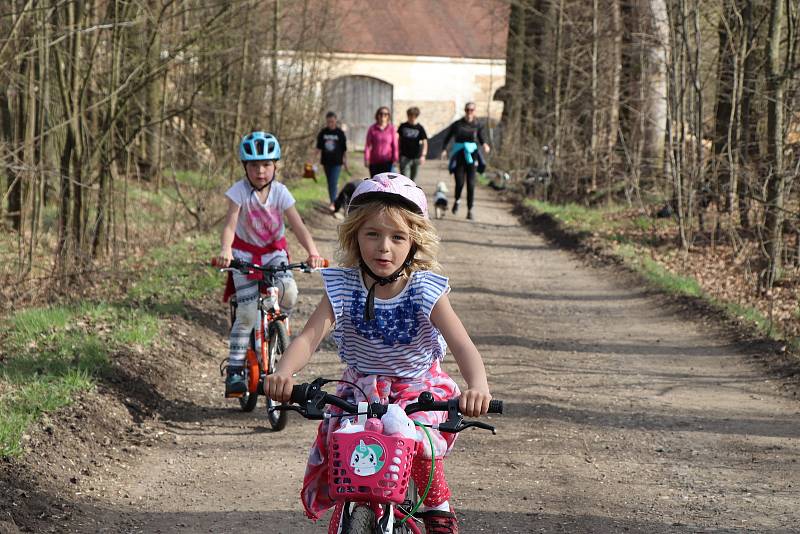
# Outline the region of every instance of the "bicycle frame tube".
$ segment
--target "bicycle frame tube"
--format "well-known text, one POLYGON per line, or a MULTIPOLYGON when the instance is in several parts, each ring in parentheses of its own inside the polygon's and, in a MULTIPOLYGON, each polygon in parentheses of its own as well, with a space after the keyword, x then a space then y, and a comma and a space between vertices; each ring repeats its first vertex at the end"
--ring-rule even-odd
POLYGON ((259 317, 258 326, 256 330, 256 346, 259 347, 259 353, 261 369, 262 373, 269 373, 273 370, 269 368, 269 349, 267 336, 269 335, 269 324, 276 320, 280 316, 279 291, 272 283, 266 282, 266 294, 261 294, 258 307, 259 311, 259 317))

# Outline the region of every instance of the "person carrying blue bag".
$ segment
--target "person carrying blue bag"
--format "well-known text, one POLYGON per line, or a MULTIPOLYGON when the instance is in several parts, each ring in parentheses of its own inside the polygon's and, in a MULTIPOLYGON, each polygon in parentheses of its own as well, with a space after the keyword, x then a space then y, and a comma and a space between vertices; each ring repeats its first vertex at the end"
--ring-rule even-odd
POLYGON ((451 210, 455 215, 459 209, 461 193, 466 182, 467 188, 467 219, 474 219, 473 206, 476 172, 483 173, 485 169, 485 160, 479 149, 479 145, 487 155, 490 151, 490 147, 484 140, 483 127, 478 121, 475 114, 476 108, 475 103, 469 101, 465 106, 465 116, 451 124, 447 131, 443 143, 444 149, 442 157, 446 157, 448 153, 446 147, 452 138, 453 144, 449 153, 449 171, 454 175, 456 183, 455 190, 455 201, 451 210))

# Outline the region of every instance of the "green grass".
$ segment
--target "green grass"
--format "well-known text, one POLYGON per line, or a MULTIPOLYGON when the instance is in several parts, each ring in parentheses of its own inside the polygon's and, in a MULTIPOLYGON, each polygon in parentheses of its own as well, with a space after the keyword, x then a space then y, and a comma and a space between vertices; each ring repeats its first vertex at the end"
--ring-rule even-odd
POLYGON ((694 278, 678 275, 671 272, 658 262, 642 254, 642 251, 629 244, 622 244, 618 250, 619 255, 651 284, 669 294, 674 295, 705 298, 705 294, 700 285, 694 278))
MULTIPOLYGON (((295 198, 298 211, 302 214, 313 208, 315 204, 320 203, 328 204, 328 198, 327 181, 323 169, 319 165, 316 181, 304 178, 295 178, 284 182, 295 198)), ((363 158, 363 152, 350 154, 348 165, 349 171, 343 168, 339 176, 339 190, 346 183, 355 178, 362 178, 367 176, 368 172, 361 162, 363 158)))
POLYGON ((45 413, 54 411, 70 403, 75 393, 92 388, 94 382, 88 373, 77 370, 71 370, 62 376, 44 378, 18 388, 0 398, 0 457, 17 456, 23 452, 22 437, 29 426, 45 413))
MULTIPOLYGON (((312 209, 315 203, 324 202, 327 207, 328 201, 327 182, 324 173, 320 169, 317 174, 317 180, 299 178, 287 181, 286 184, 290 190, 296 201, 296 207, 301 214, 305 213, 312 209)), ((349 180, 343 169, 339 178, 340 182, 349 180)))
POLYGON ((68 405, 77 393, 91 389, 110 367, 112 355, 123 348, 152 346, 161 334, 163 314, 184 314, 186 301, 223 289, 223 279, 217 271, 207 266, 207 259, 217 252, 216 238, 208 237, 185 239, 175 244, 153 250, 143 258, 129 261, 128 268, 137 267, 138 279, 128 288, 125 297, 116 302, 85 302, 79 305, 28 309, 17 312, 6 318, 0 328, 3 333, 0 357, 0 451, 0 457, 18 455, 23 452, 22 437, 28 427, 45 413, 68 405))
POLYGON ((759 311, 751 307, 741 305, 737 303, 730 302, 714 301, 714 303, 732 317, 755 326, 758 331, 770 337, 774 337, 775 332, 773 327, 768 318, 759 311))
MULTIPOLYGON (((41 415, 68 405, 79 392, 90 390, 110 370, 113 356, 124 348, 152 346, 158 340, 166 315, 186 314, 186 302, 223 290, 225 277, 208 265, 208 260, 218 253, 218 229, 208 235, 187 238, 152 250, 143 256, 132 256, 116 267, 129 277, 122 296, 112 301, 85 302, 78 304, 25 309, 0 319, 0 458, 23 453, 22 436, 41 415)), ((166 170, 162 190, 157 195, 147 183, 140 188, 135 180, 128 183, 128 206, 135 206, 129 216, 132 235, 143 234, 154 242, 167 225, 173 225, 176 209, 181 214, 182 208, 177 206, 171 171, 166 170)), ((195 193, 217 195, 220 185, 201 172, 177 171, 175 177, 186 196, 195 193)), ((304 191, 307 197, 325 198, 324 176, 313 191, 304 191)), ((119 294, 117 286, 98 287, 98 295, 119 294)), ((0 250, 14 250, 6 247, 5 236, 0 243, 0 250)), ((54 221, 55 210, 44 215, 54 221)), ((118 284, 118 278, 107 283, 118 284)))
POLYGON ((205 191, 212 191, 218 188, 218 180, 208 175, 198 171, 180 170, 179 171, 165 170, 163 178, 166 189, 171 190, 175 186, 172 182, 174 178, 181 186, 186 185, 196 190, 205 191))
POLYGON ((217 271, 209 266, 209 259, 217 254, 219 247, 216 236, 206 235, 201 237, 189 238, 173 244, 155 249, 143 259, 131 260, 136 263, 147 263, 146 268, 141 269, 141 277, 127 289, 126 302, 163 314, 182 314, 185 302, 222 289, 223 279, 217 271))
POLYGON ((611 220, 609 216, 621 210, 623 207, 614 206, 599 208, 590 208, 573 203, 563 204, 554 204, 529 198, 525 203, 539 213, 547 214, 565 225, 570 229, 586 232, 613 230, 620 226, 620 222, 611 220))
POLYGON ((43 414, 69 404, 75 393, 93 388, 97 379, 109 368, 111 352, 125 346, 147 346, 153 343, 161 329, 158 319, 139 310, 102 303, 95 304, 85 303, 79 306, 63 306, 21 311, 14 314, 7 320, 8 333, 4 340, 3 358, 0 373, 4 391, 8 390, 0 399, 0 457, 21 454, 21 438, 27 428, 43 414))

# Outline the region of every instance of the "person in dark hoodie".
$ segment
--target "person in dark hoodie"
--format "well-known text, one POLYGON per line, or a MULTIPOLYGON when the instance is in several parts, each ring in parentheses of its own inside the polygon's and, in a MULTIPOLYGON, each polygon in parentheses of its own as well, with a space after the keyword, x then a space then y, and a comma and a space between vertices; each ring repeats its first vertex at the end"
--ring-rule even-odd
POLYGON ((467 219, 474 219, 473 206, 476 171, 482 173, 485 168, 483 156, 477 148, 482 147, 485 154, 490 153, 490 147, 485 141, 483 134, 483 128, 476 118, 476 106, 474 102, 468 102, 465 106, 465 116, 451 124, 447 131, 443 142, 444 150, 442 157, 446 157, 448 153, 446 148, 452 138, 453 144, 449 153, 450 159, 449 168, 455 179, 455 199, 452 209, 453 214, 457 214, 460 204, 460 198, 465 182, 467 186, 467 219))

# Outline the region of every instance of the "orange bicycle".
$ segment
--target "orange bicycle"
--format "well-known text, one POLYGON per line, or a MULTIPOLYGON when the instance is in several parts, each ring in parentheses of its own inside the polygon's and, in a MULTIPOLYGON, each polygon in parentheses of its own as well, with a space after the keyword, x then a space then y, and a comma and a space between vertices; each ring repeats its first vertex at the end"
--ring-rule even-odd
MULTIPOLYGON (((264 395, 266 399, 267 417, 272 429, 278 431, 283 429, 287 422, 287 411, 272 410, 278 404, 265 395, 263 388, 265 377, 273 372, 278 361, 289 345, 288 317, 281 311, 279 302, 280 297, 275 278, 277 273, 294 270, 310 273, 314 270, 304 262, 285 264, 274 266, 262 266, 233 258, 228 267, 219 269, 223 271, 237 271, 243 274, 250 274, 256 270, 263 272, 263 278, 259 281, 258 320, 250 336, 250 345, 247 350, 244 370, 247 391, 243 393, 234 393, 225 396, 238 398, 241 410, 245 412, 253 411, 257 405, 259 395, 264 395)), ((235 299, 231 299, 230 318, 232 326, 235 319, 237 306, 235 299)), ((220 373, 224 376, 229 360, 225 358, 220 365, 220 373)), ((329 266, 326 259, 323 266, 329 266)), ((212 265, 217 266, 216 261, 212 261, 212 265)))

